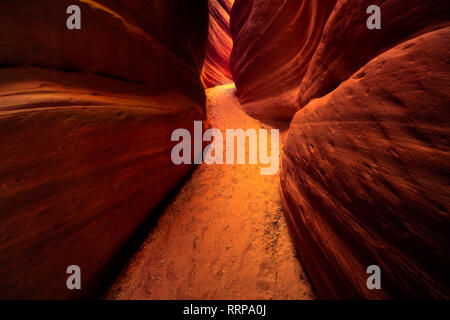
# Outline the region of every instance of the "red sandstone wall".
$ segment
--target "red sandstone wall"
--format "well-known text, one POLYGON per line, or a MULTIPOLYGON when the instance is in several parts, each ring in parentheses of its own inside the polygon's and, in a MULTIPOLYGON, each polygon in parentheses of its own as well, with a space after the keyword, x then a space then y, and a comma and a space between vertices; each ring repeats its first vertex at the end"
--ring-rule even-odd
MULTIPOLYGON (((369 31, 365 25, 367 1, 350 0, 326 1, 237 0, 231 12, 231 31, 235 44, 230 62, 239 96, 247 113, 266 119, 293 118, 283 154, 280 187, 285 210, 299 253, 320 298, 450 297, 449 260, 450 153, 449 146, 449 1, 427 1, 373 0, 382 7, 382 31, 369 31), (381 266, 383 291, 367 291, 365 267, 373 264, 381 266)), ((206 34, 206 2, 124 0, 82 1, 83 30, 69 32, 65 27, 65 9, 71 1, 45 1, 3 0, 0 5, 0 238, 0 298, 80 298, 94 293, 113 256, 145 217, 191 168, 171 166, 169 137, 173 129, 190 126, 193 120, 203 118, 204 93, 200 80, 206 34), (66 291, 66 267, 71 264, 82 266, 83 292, 66 291)), ((204 68, 223 68, 223 54, 204 68)))
POLYGON ((190 128, 194 120, 201 120, 204 116, 204 91, 200 79, 206 43, 207 15, 206 1, 191 2, 134 0, 118 1, 79 1, 82 12, 82 30, 69 32, 66 27, 66 9, 73 1, 38 1, 4 0, 0 4, 0 152, 0 298, 82 298, 94 294, 112 259, 133 232, 165 196, 175 187, 191 168, 171 165, 171 132, 177 128, 190 128), (82 272, 82 291, 69 291, 66 287, 66 267, 73 264, 80 265, 82 272))
POLYGON ((212 87, 233 82, 230 67, 230 57, 233 44, 230 32, 230 14, 234 1, 235 0, 209 0, 209 36, 207 54, 202 73, 202 80, 206 88, 212 87))
POLYGON ((369 16, 365 13, 369 3, 364 0, 349 1, 345 0, 339 0, 330 18, 324 31, 324 35, 299 88, 298 99, 299 108, 305 106, 311 99, 320 97, 335 89, 340 83, 348 78, 372 59, 401 42, 421 34, 447 26, 450 22, 450 2, 445 0, 435 0, 431 1, 415 0, 404 2, 396 0, 382 0, 370 1, 371 5, 379 5, 382 12, 382 29, 370 33, 366 26, 366 20, 369 16))
POLYGON ((237 89, 239 99, 247 113, 259 119, 291 119, 297 110, 297 92, 301 81, 307 70, 310 61, 322 37, 322 30, 337 0, 290 0, 286 1, 278 0, 237 0, 232 10, 231 17, 231 29, 234 45, 231 57, 231 68, 237 89))
POLYGON ((449 144, 450 60, 450 9, 448 1, 372 1, 382 7, 382 29, 371 31, 366 28, 366 1, 339 0, 323 32, 323 36, 300 86, 297 108, 302 108, 294 117, 283 152, 280 188, 284 207, 300 256, 320 298, 450 298, 449 262, 450 250, 450 201, 449 178, 450 149, 449 144), (366 268, 370 265, 380 265, 382 273, 382 290, 368 290, 366 286, 366 268))

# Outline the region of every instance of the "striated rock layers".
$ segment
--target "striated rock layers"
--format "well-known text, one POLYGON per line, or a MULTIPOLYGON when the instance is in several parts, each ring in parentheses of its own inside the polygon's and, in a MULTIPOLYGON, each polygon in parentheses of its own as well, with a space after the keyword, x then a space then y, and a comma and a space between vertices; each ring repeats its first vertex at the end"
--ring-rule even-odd
POLYGON ((231 70, 236 84, 238 96, 246 112, 260 119, 291 119, 297 110, 296 100, 298 88, 313 55, 321 39, 323 28, 337 0, 290 0, 286 1, 278 0, 236 0, 231 15, 231 31, 234 45, 231 57, 231 70))
POLYGON ((202 73, 202 81, 207 89, 208 88, 233 82, 230 67, 230 57, 233 44, 230 31, 230 14, 234 1, 235 0, 209 0, 209 36, 207 53, 202 73))
POLYGON ((170 154, 173 144, 170 140, 172 131, 177 128, 191 128, 193 121, 204 118, 204 92, 200 77, 207 36, 207 1, 196 2, 125 0, 80 1, 82 16, 82 30, 70 31, 66 28, 66 9, 73 1, 43 1, 3 0, 0 5, 0 153, 0 298, 85 298, 95 293, 115 255, 136 228, 189 171, 191 167, 171 165, 170 154), (81 266, 82 290, 68 290, 66 286, 66 270, 69 265, 81 266))
POLYGON ((320 97, 335 89, 340 83, 348 78, 372 59, 401 42, 421 34, 450 25, 450 2, 445 0, 424 1, 420 0, 403 1, 395 0, 379 0, 371 1, 370 5, 377 5, 381 8, 382 24, 381 30, 368 30, 366 24, 368 3, 364 0, 339 0, 324 30, 320 45, 312 59, 299 89, 298 98, 298 108, 305 106, 311 99, 320 97))
POLYGON ((283 204, 300 256, 320 298, 450 298, 450 232, 450 169, 449 122, 450 84, 449 1, 376 1, 382 8, 382 29, 370 31, 365 26, 365 1, 342 0, 338 2, 326 26, 323 37, 300 87, 298 109, 305 105, 293 118, 284 150, 280 183, 283 204), (371 265, 378 265, 381 269, 381 290, 368 290, 366 268, 371 265))

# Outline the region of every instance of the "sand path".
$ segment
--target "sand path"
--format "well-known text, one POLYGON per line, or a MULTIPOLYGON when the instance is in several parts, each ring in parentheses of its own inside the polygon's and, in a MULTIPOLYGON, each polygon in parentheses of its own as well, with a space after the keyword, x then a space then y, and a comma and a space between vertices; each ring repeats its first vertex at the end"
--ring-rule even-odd
MULTIPOLYGON (((202 164, 194 172, 162 214, 157 224, 150 232, 141 247, 124 269, 106 294, 106 299, 314 299, 314 294, 300 263, 289 236, 278 193, 278 176, 262 176, 258 165, 210 165, 202 164)), ((271 128, 250 117, 241 110, 240 105, 234 94, 235 89, 232 84, 209 89, 207 106, 208 118, 213 128, 226 129, 271 128)))

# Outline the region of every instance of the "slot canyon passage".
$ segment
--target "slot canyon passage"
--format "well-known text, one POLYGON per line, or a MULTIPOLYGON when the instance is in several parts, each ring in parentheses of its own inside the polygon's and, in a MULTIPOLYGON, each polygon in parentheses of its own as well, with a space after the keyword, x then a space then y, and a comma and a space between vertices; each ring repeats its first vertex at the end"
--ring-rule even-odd
MULTIPOLYGON (((315 295, 296 256, 296 252, 291 242, 283 214, 278 189, 278 175, 261 175, 259 165, 212 165, 202 164, 190 177, 162 214, 157 226, 152 230, 138 251, 106 295, 107 299, 253 299, 310 299, 315 295)), ((223 131, 227 128, 257 129, 269 127, 245 114, 234 94, 234 85, 222 85, 207 90, 207 117, 212 127, 223 131)), ((274 127, 284 128, 282 124, 274 127)))
POLYGON ((0 4, 0 242, 0 299, 74 299, 100 297, 111 299, 331 299, 450 298, 450 169, 449 131, 450 71, 450 0, 372 0, 208 0, 186 2, 175 0, 109 0, 49 1, 3 0, 0 4), (203 121, 204 129, 280 129, 280 172, 273 176, 260 175, 260 165, 174 165, 170 151, 178 143, 170 140, 175 129, 185 128, 193 135, 195 121, 203 121), (66 29, 66 8, 75 3, 82 9, 81 30, 66 29), (368 4, 382 8, 382 29, 370 31, 366 24, 368 4), (68 290, 66 268, 74 264, 82 269, 82 290, 68 290), (382 273, 382 289, 370 290, 366 284, 369 265, 378 265, 382 273))

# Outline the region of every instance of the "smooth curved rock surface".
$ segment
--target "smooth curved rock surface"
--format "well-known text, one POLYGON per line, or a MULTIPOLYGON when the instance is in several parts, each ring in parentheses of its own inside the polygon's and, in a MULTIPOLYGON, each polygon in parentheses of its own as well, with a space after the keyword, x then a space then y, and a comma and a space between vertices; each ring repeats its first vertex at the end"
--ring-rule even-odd
POLYGON ((293 0, 284 1, 280 0, 237 0, 231 12, 231 30, 234 43, 231 58, 231 68, 237 89, 237 93, 245 111, 256 118, 269 120, 280 119, 291 119, 297 110, 297 90, 313 55, 322 37, 322 30, 337 0, 307 0, 303 1, 293 0))
POLYGON ((281 190, 283 203, 301 258, 319 296, 323 298, 424 298, 450 299, 449 259, 450 251, 450 179, 449 113, 450 89, 450 28, 443 28, 404 42, 375 58, 332 92, 322 98, 313 100, 294 116, 284 150, 281 175, 281 190), (380 265, 382 290, 368 290, 366 268, 370 265, 380 265))
POLYGON ((113 0, 81 0, 79 4, 82 14, 82 30, 69 31, 66 27, 66 8, 74 2, 69 0, 55 1, 46 0, 37 2, 22 0, 6 0, 1 2, 0 63, 2 67, 23 65, 68 71, 87 72, 120 79, 145 85, 155 93, 170 89, 175 89, 185 95, 199 101, 204 100, 204 92, 200 80, 200 73, 203 62, 207 33, 205 26, 207 22, 207 1, 197 1, 193 3, 181 3, 175 0, 160 1, 127 0, 118 2, 113 0))
POLYGON ((312 99, 321 97, 335 89, 341 82, 349 78, 359 69, 374 58, 398 44, 424 33, 450 25, 450 1, 444 0, 425 1, 419 0, 404 1, 394 0, 374 0, 369 3, 365 0, 338 0, 335 8, 330 16, 326 26, 319 46, 309 65, 308 70, 303 79, 298 92, 298 109, 302 108, 312 99), (382 23, 381 30, 367 30, 366 21, 369 16, 366 12, 368 5, 379 5, 381 12, 382 23))
POLYGON ((202 81, 205 87, 208 88, 233 82, 230 67, 230 57, 233 44, 230 31, 230 14, 234 1, 235 0, 209 0, 209 36, 207 53, 202 72, 202 81))
POLYGON ((130 236, 151 212, 193 167, 173 165, 170 159, 172 131, 178 128, 192 129, 193 121, 204 119, 204 91, 200 78, 207 38, 207 1, 192 2, 135 0, 115 1, 79 1, 82 12, 82 30, 70 31, 66 29, 66 9, 73 1, 31 1, 5 0, 0 3, 0 138, 2 145, 0 152, 0 298, 54 298, 58 299, 90 297, 95 294, 114 258, 130 236), (82 290, 68 290, 66 286, 66 268, 70 265, 80 265, 82 274, 82 290))

